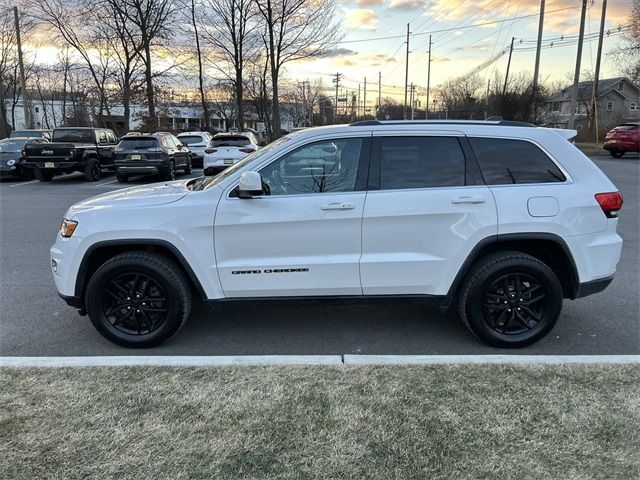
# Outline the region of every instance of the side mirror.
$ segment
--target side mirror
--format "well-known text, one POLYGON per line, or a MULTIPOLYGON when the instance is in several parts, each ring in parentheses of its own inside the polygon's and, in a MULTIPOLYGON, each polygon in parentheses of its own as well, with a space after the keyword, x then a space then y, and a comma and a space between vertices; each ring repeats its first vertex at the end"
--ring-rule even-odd
POLYGON ((243 173, 240 177, 237 192, 239 198, 244 199, 249 199, 263 194, 262 177, 258 172, 253 171, 249 171, 243 173))

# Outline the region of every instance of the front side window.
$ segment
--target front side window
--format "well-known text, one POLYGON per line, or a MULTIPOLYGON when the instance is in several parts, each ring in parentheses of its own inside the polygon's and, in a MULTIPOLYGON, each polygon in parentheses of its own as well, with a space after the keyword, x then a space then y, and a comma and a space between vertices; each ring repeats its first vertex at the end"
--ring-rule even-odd
POLYGON ((259 171, 268 187, 268 195, 288 195, 333 192, 345 192, 354 191, 355 187, 359 160, 363 142, 363 138, 347 138, 316 142, 299 148, 286 154, 259 171))
POLYGON ((478 162, 485 182, 489 185, 562 182, 567 179, 555 164, 540 148, 528 141, 507 139, 489 138, 479 138, 471 137, 469 140, 478 162))
POLYGON ((386 137, 381 140, 380 154, 381 158, 380 179, 380 189, 401 189, 452 186, 461 186, 465 184, 465 158, 457 137, 386 137))

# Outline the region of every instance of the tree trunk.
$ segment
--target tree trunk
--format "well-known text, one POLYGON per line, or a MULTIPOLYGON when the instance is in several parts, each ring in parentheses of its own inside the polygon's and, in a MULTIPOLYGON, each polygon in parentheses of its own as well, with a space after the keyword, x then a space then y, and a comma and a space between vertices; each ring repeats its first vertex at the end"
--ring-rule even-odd
POLYGON ((197 58, 198 63, 199 81, 199 90, 205 123, 206 128, 210 127, 210 115, 204 92, 204 76, 201 50, 199 37, 195 15, 195 0, 192 0, 191 5, 192 22, 195 35, 197 58))
POLYGON ((146 92, 147 99, 148 105, 148 116, 151 118, 156 118, 156 113, 153 86, 151 66, 151 61, 150 48, 148 43, 146 43, 144 48, 145 58, 145 70, 146 92))
POLYGON ((243 77, 241 69, 236 69, 235 82, 236 109, 237 119, 237 126, 240 132, 244 129, 244 117, 243 94, 243 77))

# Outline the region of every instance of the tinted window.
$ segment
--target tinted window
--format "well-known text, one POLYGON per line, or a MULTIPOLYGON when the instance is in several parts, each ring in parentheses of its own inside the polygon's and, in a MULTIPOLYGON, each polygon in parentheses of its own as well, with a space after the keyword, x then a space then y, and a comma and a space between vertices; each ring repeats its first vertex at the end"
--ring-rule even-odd
POLYGON ((459 186, 465 184, 465 158, 458 139, 454 137, 386 137, 381 140, 381 156, 380 189, 396 189, 419 188, 449 186, 459 186))
POLYGON ((6 139, 8 140, 0 140, 0 153, 20 153, 25 146, 26 140, 12 140, 6 139))
POLYGON ((134 137, 132 138, 123 138, 118 146, 118 150, 127 150, 144 149, 158 147, 158 139, 151 137, 146 138, 134 137))
POLYGON ((183 136, 182 135, 177 138, 184 144, 189 145, 202 143, 205 141, 202 136, 197 135, 183 136))
POLYGON ((117 142, 116 138, 114 134, 110 132, 107 132, 107 137, 109 145, 110 144, 116 144, 117 142))
POLYGON ((39 131, 33 130, 15 130, 11 132, 10 137, 44 137, 48 133, 46 132, 39 131))
POLYGON ((535 183, 558 182, 567 180, 564 175, 547 155, 537 146, 527 141, 518 140, 487 138, 469 138, 471 144, 479 164, 486 183, 492 185, 522 183, 535 183))
POLYGON ((101 144, 105 144, 107 143, 107 139, 106 132, 102 131, 99 131, 98 134, 98 142, 101 144))
POLYGON ((95 143, 94 131, 87 129, 70 129, 68 130, 54 130, 53 135, 53 141, 56 142, 89 143, 95 143))
POLYGON ((358 162, 362 145, 362 138, 351 138, 317 142, 307 145, 285 155, 267 166, 260 171, 264 181, 269 187, 270 195, 280 195, 353 191, 355 186, 358 162))
POLYGON ((212 140, 209 146, 214 147, 233 146, 237 147, 248 146, 251 144, 249 139, 245 136, 225 136, 212 139, 212 140))

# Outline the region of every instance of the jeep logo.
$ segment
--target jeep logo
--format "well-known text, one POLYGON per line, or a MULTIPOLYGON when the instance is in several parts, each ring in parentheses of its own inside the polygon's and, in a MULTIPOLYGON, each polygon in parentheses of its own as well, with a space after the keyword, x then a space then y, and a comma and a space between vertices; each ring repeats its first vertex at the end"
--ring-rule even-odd
POLYGON ((53 155, 54 153, 54 151, 52 150, 47 150, 43 149, 42 151, 41 149, 41 153, 45 155, 53 155))

